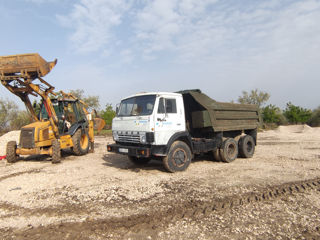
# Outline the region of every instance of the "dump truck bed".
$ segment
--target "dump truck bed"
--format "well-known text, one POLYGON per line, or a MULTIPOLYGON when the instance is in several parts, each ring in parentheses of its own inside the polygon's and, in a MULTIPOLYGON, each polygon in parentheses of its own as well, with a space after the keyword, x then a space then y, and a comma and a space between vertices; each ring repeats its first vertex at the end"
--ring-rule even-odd
POLYGON ((30 54, 25 54, 5 56, 0 56, 0 80, 11 80, 13 76, 17 75, 20 76, 27 76, 32 79, 39 77, 43 77, 49 73, 56 64, 57 60, 50 62, 45 61, 40 55, 36 53, 30 54))
POLYGON ((190 126, 194 129, 209 128, 213 128, 214 132, 221 131, 225 131, 246 130, 255 129, 259 126, 260 122, 259 110, 257 105, 247 104, 241 104, 229 103, 217 102, 201 92, 200 90, 188 90, 184 91, 179 91, 183 96, 185 106, 186 118, 190 126))

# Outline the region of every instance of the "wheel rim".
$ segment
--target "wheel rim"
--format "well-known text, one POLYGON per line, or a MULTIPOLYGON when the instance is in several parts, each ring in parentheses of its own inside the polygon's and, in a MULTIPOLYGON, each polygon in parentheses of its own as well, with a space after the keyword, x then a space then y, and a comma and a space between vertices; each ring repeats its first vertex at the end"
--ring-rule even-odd
POLYGON ((186 152, 182 149, 178 149, 173 153, 173 157, 172 157, 174 165, 178 167, 179 167, 183 166, 186 162, 187 160, 187 156, 186 152))
POLYGON ((86 149, 89 143, 88 136, 85 134, 84 133, 81 137, 80 141, 80 145, 82 149, 86 149))
POLYGON ((229 157, 229 158, 233 159, 235 157, 236 153, 236 146, 233 144, 229 144, 227 147, 227 153, 229 157))
POLYGON ((251 153, 253 149, 253 143, 250 141, 248 141, 246 145, 246 149, 248 153, 251 153))

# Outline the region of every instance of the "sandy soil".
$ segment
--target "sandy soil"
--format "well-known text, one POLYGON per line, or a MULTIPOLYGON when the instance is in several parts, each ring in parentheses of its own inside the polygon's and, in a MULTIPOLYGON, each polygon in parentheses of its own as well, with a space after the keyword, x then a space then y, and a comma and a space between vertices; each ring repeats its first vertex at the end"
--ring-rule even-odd
MULTIPOLYGON (((272 131, 258 133, 258 144, 254 158, 248 159, 240 159, 228 164, 212 161, 209 156, 198 157, 185 172, 172 174, 165 172, 161 162, 153 161, 142 167, 135 166, 123 155, 109 154, 106 150, 106 144, 111 143, 112 139, 108 137, 96 137, 95 153, 77 157, 68 152, 63 153, 63 162, 54 166, 47 157, 26 158, 14 164, 9 164, 4 160, 0 161, 0 239, 163 239, 320 239, 320 128, 311 128, 305 125, 281 127, 272 131), (299 187, 299 191, 292 192, 287 189, 294 184, 299 187), (277 195, 275 192, 284 188, 288 191, 277 195), (270 197, 263 197, 265 193, 270 193, 270 197), (258 196, 263 196, 256 201, 252 201, 258 196)), ((4 137, 0 137, 0 142, 3 146, 4 137)))

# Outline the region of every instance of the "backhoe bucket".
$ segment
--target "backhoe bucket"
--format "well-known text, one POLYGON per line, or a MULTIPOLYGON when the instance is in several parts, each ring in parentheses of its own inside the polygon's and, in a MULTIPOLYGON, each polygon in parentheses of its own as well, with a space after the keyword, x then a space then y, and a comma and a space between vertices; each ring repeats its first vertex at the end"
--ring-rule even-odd
POLYGON ((103 129, 105 125, 105 121, 103 119, 99 118, 94 118, 94 129, 97 130, 98 133, 103 129))
POLYGON ((25 54, 5 56, 0 57, 0 80, 11 80, 13 76, 19 76, 23 78, 34 79, 39 77, 43 77, 49 73, 57 63, 57 59, 51 62, 45 61, 39 54, 35 53, 36 54, 25 54))

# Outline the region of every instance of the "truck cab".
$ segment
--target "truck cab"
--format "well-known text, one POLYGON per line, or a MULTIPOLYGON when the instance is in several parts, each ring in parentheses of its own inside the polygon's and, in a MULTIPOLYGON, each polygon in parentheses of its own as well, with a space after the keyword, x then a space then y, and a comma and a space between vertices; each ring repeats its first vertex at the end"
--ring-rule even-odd
POLYGON ((113 119, 112 128, 113 137, 115 141, 120 143, 137 144, 166 145, 168 142, 171 136, 177 132, 185 131, 185 120, 183 104, 183 100, 181 94, 171 93, 150 93, 146 94, 138 94, 122 100, 116 117, 113 119))
POLYGON ((204 94, 199 90, 189 90, 175 93, 165 92, 158 92, 140 93, 123 99, 120 104, 117 110, 117 114, 112 123, 112 132, 115 143, 107 145, 107 151, 127 155, 132 162, 139 165, 145 164, 152 159, 162 160, 165 168, 170 172, 184 171, 188 166, 195 154, 199 154, 207 152, 211 152, 216 159, 226 162, 232 162, 238 155, 238 147, 241 143, 241 149, 246 152, 248 157, 252 156, 256 142, 256 136, 257 122, 259 118, 257 107, 243 104, 220 103, 215 101, 204 94), (244 133, 245 137, 240 135, 244 133))

